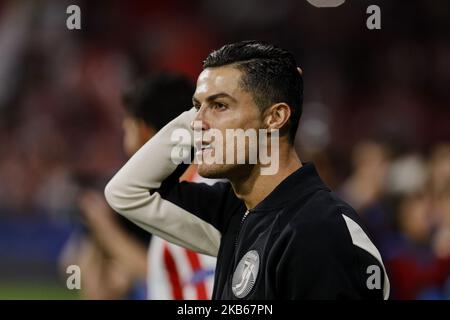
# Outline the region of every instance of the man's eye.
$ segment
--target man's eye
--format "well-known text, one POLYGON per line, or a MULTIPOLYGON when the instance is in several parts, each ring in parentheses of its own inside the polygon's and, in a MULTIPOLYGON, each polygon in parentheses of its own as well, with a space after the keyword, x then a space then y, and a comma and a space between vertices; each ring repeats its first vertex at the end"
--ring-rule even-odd
POLYGON ((213 104, 213 108, 216 109, 223 110, 227 108, 228 107, 224 104, 217 102, 213 104))
POLYGON ((198 105, 193 105, 194 109, 195 107, 196 112, 198 112, 200 108, 200 106, 198 105))

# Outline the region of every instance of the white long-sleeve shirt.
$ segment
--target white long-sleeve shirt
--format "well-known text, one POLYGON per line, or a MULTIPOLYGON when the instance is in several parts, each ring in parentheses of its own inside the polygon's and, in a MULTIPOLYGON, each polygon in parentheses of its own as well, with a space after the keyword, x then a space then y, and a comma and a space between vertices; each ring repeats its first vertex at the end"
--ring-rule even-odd
POLYGON ((149 232, 168 241, 200 253, 217 256, 220 243, 220 233, 215 227, 173 203, 163 199, 159 193, 151 191, 161 187, 162 182, 172 174, 177 167, 173 152, 174 148, 184 147, 190 150, 191 141, 185 143, 172 140, 172 134, 178 129, 191 130, 190 125, 195 116, 195 109, 194 108, 183 113, 164 127, 131 157, 127 163, 121 168, 109 182, 105 189, 105 196, 109 204, 113 209, 149 232))

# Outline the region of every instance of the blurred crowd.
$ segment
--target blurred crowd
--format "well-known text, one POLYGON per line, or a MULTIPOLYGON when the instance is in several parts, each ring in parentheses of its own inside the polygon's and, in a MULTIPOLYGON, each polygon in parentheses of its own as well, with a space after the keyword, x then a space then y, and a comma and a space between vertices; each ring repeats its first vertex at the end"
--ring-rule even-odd
POLYGON ((391 282, 391 297, 399 299, 450 299, 450 143, 436 144, 429 154, 425 155, 415 152, 394 155, 390 145, 374 141, 363 141, 356 145, 352 153, 352 171, 349 177, 339 186, 338 191, 363 217, 370 234, 384 259, 391 282))
POLYGON ((127 158, 121 149, 123 109, 120 96, 137 79, 156 70, 171 70, 184 73, 194 81, 208 52, 228 42, 246 39, 257 39, 273 42, 294 52, 304 72, 305 86, 304 113, 298 133, 298 148, 303 161, 315 161, 322 177, 362 215, 386 263, 391 282, 393 299, 450 299, 450 89, 450 3, 446 1, 411 1, 407 4, 390 1, 372 1, 382 9, 382 30, 370 31, 365 27, 365 1, 353 1, 335 9, 316 9, 305 1, 283 0, 275 1, 148 1, 0 1, 0 222, 10 219, 40 216, 70 224, 79 224, 79 194, 86 188, 102 190, 105 183, 127 158), (82 30, 66 29, 66 7, 71 4, 80 5, 82 30))

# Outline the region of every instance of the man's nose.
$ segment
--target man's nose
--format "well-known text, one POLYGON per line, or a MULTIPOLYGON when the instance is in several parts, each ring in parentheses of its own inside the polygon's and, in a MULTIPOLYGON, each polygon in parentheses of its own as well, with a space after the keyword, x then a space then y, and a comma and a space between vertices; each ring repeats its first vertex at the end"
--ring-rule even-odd
POLYGON ((209 129, 209 125, 205 117, 204 110, 203 108, 200 108, 197 113, 194 119, 191 123, 191 129, 194 130, 200 130, 205 131, 209 129))

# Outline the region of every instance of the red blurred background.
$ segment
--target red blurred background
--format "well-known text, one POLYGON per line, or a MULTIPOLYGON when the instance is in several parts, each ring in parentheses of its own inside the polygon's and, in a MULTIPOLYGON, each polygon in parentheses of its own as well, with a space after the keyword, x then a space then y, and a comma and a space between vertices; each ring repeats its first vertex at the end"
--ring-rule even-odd
POLYGON ((450 299, 450 3, 446 1, 371 1, 381 7, 381 30, 368 30, 366 24, 368 3, 364 1, 349 1, 337 8, 317 8, 304 1, 285 0, 271 1, 204 0, 186 1, 27 1, 0 1, 0 298, 77 298, 65 288, 65 280, 58 270, 58 261, 67 239, 80 230, 76 200, 84 176, 91 176, 99 190, 126 159, 121 147, 123 110, 120 99, 122 92, 138 78, 157 70, 181 71, 195 80, 208 53, 226 43, 248 39, 256 39, 272 42, 293 52, 304 72, 305 90, 304 113, 298 134, 297 145, 303 161, 315 161, 323 178, 363 215, 386 262, 393 287, 392 297, 399 299, 450 299), (66 7, 76 3, 81 9, 81 30, 67 30, 66 25, 66 7))

